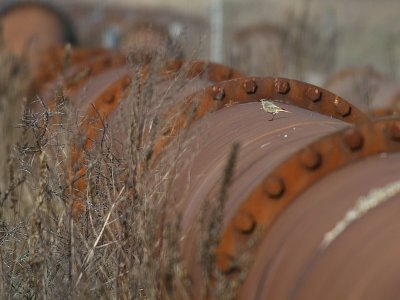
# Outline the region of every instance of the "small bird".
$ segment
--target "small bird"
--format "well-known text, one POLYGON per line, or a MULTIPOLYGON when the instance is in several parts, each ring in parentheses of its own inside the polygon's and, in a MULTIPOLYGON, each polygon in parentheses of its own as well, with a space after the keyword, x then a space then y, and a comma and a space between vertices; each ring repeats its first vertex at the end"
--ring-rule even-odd
POLYGON ((262 109, 267 112, 271 114, 272 114, 272 119, 268 120, 271 121, 272 121, 277 113, 282 112, 291 113, 291 112, 280 107, 276 105, 272 102, 267 100, 268 99, 261 99, 262 109))

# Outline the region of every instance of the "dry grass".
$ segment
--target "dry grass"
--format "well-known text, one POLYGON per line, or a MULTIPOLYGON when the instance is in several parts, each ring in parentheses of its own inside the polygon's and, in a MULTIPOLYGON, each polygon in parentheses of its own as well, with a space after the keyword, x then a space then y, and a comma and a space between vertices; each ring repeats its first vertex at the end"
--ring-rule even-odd
POLYGON ((7 183, 3 180, 7 174, 7 161, 9 156, 11 144, 15 142, 17 136, 15 128, 22 113, 23 105, 23 96, 25 96, 27 92, 29 77, 27 68, 23 61, 18 59, 6 51, 4 46, 0 40, 0 65, 1 69, 0 74, 0 138, 2 142, 0 146, 0 179, 0 187, 4 188, 7 183))
MULTIPOLYGON (((162 112, 175 101, 174 96, 185 86, 185 69, 169 85, 161 85, 162 79, 156 74, 165 59, 159 52, 151 65, 151 76, 145 81, 139 80, 143 61, 136 55, 129 58, 133 81, 125 100, 112 116, 117 121, 110 123, 104 118, 92 148, 83 150, 83 158, 79 163, 85 165, 84 179, 87 184, 84 190, 78 190, 74 184, 78 178, 71 176, 70 166, 76 167, 71 160, 73 144, 80 145, 86 134, 79 126, 82 118, 60 89, 55 91, 56 107, 50 109, 37 97, 31 98, 36 107, 33 111, 29 105, 23 109, 30 76, 23 64, 0 48, 0 136, 2 142, 0 148, 0 299, 190 299, 194 296, 207 297, 211 288, 216 299, 233 299, 246 275, 246 270, 228 277, 220 273, 215 264, 215 251, 222 229, 222 214, 235 167, 238 145, 234 145, 227 161, 219 196, 205 204, 198 217, 200 237, 198 245, 198 258, 203 270, 202 290, 194 290, 181 254, 182 231, 179 204, 173 193, 174 181, 182 167, 181 156, 185 151, 189 136, 186 132, 181 132, 155 165, 151 159, 155 137, 163 133, 168 125, 162 122, 162 112), (79 200, 85 208, 84 214, 77 218, 73 217, 73 206, 79 200)), ((308 12, 312 1, 306 0, 302 12, 287 22, 289 36, 284 45, 291 50, 288 65, 278 67, 276 73, 284 72, 304 78, 309 71, 326 72, 330 71, 337 51, 332 45, 335 41, 335 27, 330 36, 323 40, 311 30, 312 26, 308 12), (315 70, 312 60, 318 60, 320 68, 315 70), (316 52, 311 52, 306 44, 311 44, 316 52)), ((246 248, 252 245, 244 245, 238 260, 247 262, 251 260, 246 248)), ((262 44, 251 43, 261 55, 266 55, 262 44)), ((177 120, 173 115, 167 122, 172 123, 177 120)), ((257 233, 250 243, 255 243, 258 238, 257 233)), ((69 67, 67 54, 64 68, 69 67)), ((275 56, 272 61, 283 60, 275 56)), ((239 65, 247 62, 239 61, 239 65)))
MULTIPOLYGON (((141 64, 137 59, 131 60, 132 84, 121 107, 114 113, 118 126, 113 126, 104 119, 91 149, 83 149, 84 158, 78 162, 86 167, 84 179, 88 186, 83 190, 77 189, 74 184, 77 178, 70 174, 72 144, 79 145, 85 136, 78 124, 83 120, 59 88, 55 93, 56 104, 54 108, 47 107, 39 97, 33 99, 35 110, 26 105, 22 118, 2 119, 7 125, 18 124, 19 129, 18 138, 14 144, 8 133, 3 133, 10 146, 9 172, 2 177, 3 184, 0 190, 1 207, 0 224, 0 254, 1 260, 0 297, 4 299, 16 298, 43 299, 178 299, 188 299, 201 292, 193 291, 181 256, 180 243, 183 234, 180 227, 181 216, 171 191, 177 172, 177 164, 184 149, 187 137, 185 132, 181 132, 156 164, 150 163, 151 152, 156 136, 165 130, 160 113, 175 101, 173 96, 185 83, 184 72, 162 90, 158 89, 161 79, 156 75, 164 60, 162 56, 153 61, 150 79, 139 81, 141 64), (75 201, 83 202, 85 209, 84 214, 76 219, 72 215, 75 201)), ((206 277, 216 272, 213 253, 221 228, 223 204, 233 170, 237 147, 234 149, 226 173, 219 202, 212 213, 218 215, 217 222, 206 224, 210 234, 205 235, 200 255, 208 261, 204 263, 206 277)), ((10 71, 5 81, 9 90, 3 104, 19 103, 24 91, 18 77, 10 71)), ((6 116, 11 108, 6 108, 2 111, 6 116)), ((7 57, 2 63, 10 62, 7 57)))

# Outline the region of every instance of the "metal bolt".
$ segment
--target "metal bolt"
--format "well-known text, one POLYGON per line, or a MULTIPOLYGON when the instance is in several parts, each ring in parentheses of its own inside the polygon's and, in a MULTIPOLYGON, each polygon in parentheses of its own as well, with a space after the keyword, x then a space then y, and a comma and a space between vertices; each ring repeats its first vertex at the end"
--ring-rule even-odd
POLYGON ((351 111, 351 106, 347 103, 338 97, 336 97, 334 101, 335 108, 337 113, 341 115, 342 117, 346 117, 346 116, 350 115, 351 111))
POLYGON ((244 81, 243 86, 243 87, 247 94, 253 94, 255 93, 257 89, 257 85, 254 79, 248 79, 244 81))
POLYGON ((122 79, 121 85, 123 90, 127 89, 130 85, 131 83, 131 79, 128 77, 126 77, 122 79))
POLYGON ((322 158, 321 154, 314 149, 310 147, 306 147, 308 148, 303 149, 300 154, 300 161, 303 167, 310 170, 314 170, 318 168, 321 164, 322 160, 322 158))
POLYGON ((235 217, 234 222, 236 229, 237 229, 241 232, 247 234, 251 233, 254 229, 256 225, 255 221, 252 217, 251 215, 246 212, 242 211, 239 211, 235 217))
POLYGON ((396 141, 400 141, 400 122, 398 121, 397 121, 388 126, 390 127, 388 129, 390 135, 392 139, 396 141))
POLYGON ((283 181, 281 177, 275 176, 271 176, 266 179, 265 184, 264 183, 266 193, 272 198, 280 198, 283 194, 285 190, 285 186, 283 181))
POLYGON ((353 128, 351 128, 344 133, 344 141, 347 146, 353 151, 355 151, 361 149, 364 143, 364 139, 360 132, 357 130, 353 128))
POLYGON ((173 73, 179 71, 182 66, 183 63, 180 61, 175 61, 167 63, 165 70, 168 73, 173 73))
POLYGON ((275 79, 275 83, 274 85, 275 87, 275 91, 280 94, 287 94, 289 92, 290 88, 289 82, 285 80, 276 78, 278 79, 275 79))
POLYGON ((227 274, 228 274, 234 271, 235 270, 234 263, 234 259, 231 255, 224 253, 217 253, 216 256, 216 262, 222 273, 227 274))
POLYGON ((229 71, 226 75, 225 79, 223 80, 227 80, 232 79, 232 78, 234 74, 233 70, 231 69, 229 69, 229 71))
POLYGON ((213 99, 217 101, 221 101, 223 100, 225 96, 225 92, 223 88, 222 87, 214 86, 212 88, 212 95, 213 99))
POLYGON ((107 56, 103 59, 102 64, 104 67, 108 67, 112 65, 112 58, 109 56, 107 56))
POLYGON ((115 101, 115 95, 112 93, 108 94, 110 95, 105 95, 103 99, 104 102, 110 104, 115 101))
POLYGON ((314 102, 320 101, 322 93, 321 92, 318 88, 314 87, 308 87, 306 90, 305 95, 308 99, 314 102))

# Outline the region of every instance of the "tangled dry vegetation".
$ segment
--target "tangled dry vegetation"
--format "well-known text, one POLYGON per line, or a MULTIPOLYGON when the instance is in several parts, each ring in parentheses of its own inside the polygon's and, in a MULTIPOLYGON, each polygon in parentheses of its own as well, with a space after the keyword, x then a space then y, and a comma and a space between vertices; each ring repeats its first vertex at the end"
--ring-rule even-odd
MULTIPOLYGON (((181 88, 184 81, 178 77, 163 91, 156 90, 161 79, 154 75, 142 85, 138 84, 140 62, 131 61, 132 81, 129 93, 125 95, 124 106, 113 116, 120 119, 118 128, 112 127, 104 119, 93 147, 84 151, 85 179, 87 186, 84 191, 73 191, 73 185, 76 177, 71 176, 71 145, 78 142, 84 134, 79 126, 83 117, 72 107, 60 88, 55 91, 56 105, 52 108, 46 106, 39 96, 35 95, 29 98, 30 103, 22 110, 30 76, 22 65, 3 51, 1 57, 1 86, 2 156, 7 158, 2 164, 1 170, 7 170, 1 177, 0 198, 0 294, 2 299, 165 299, 189 299, 194 295, 207 297, 208 278, 221 277, 214 265, 214 252, 221 228, 223 206, 234 169, 237 146, 233 148, 226 170, 220 196, 210 212, 199 215, 198 226, 204 226, 204 235, 198 247, 205 280, 202 290, 194 291, 181 258, 180 243, 182 236, 181 219, 176 200, 170 191, 177 173, 177 162, 185 146, 185 131, 178 135, 155 167, 149 164, 149 156, 157 133, 163 130, 160 120, 161 106, 172 103, 174 92, 181 88), (78 218, 73 217, 73 201, 81 201, 86 209, 83 215, 78 218), (210 222, 204 215, 214 215, 210 222)), ((234 281, 220 279, 216 288, 216 297, 230 299, 236 286, 234 281)), ((160 57, 153 62, 153 74, 158 74, 157 69, 163 61, 160 57)))

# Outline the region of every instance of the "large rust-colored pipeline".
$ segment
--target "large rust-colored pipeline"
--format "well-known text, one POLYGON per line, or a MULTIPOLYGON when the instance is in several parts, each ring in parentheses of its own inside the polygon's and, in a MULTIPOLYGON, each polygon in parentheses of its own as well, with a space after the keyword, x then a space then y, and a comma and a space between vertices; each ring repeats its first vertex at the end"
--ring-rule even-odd
MULTIPOLYGON (((310 295, 325 298, 329 292, 330 299, 337 299, 346 293, 361 292, 363 296, 369 293, 357 286, 359 278, 345 277, 355 283, 343 286, 338 290, 327 282, 325 291, 311 282, 322 277, 314 274, 307 284, 303 282, 308 264, 321 249, 333 247, 341 235, 332 239, 335 226, 347 233, 342 227, 341 218, 350 218, 354 222, 365 215, 354 218, 351 208, 367 197, 374 198, 378 206, 380 198, 373 193, 380 188, 388 201, 400 192, 398 181, 400 140, 400 123, 397 118, 372 122, 353 106, 336 96, 319 88, 297 82, 278 79, 239 79, 216 86, 225 96, 221 99, 212 98, 216 88, 210 88, 194 97, 204 108, 204 101, 222 101, 219 111, 196 123, 193 129, 193 133, 203 132, 194 142, 193 149, 199 149, 190 167, 182 172, 178 182, 177 196, 182 199, 181 206, 185 236, 182 243, 184 257, 196 287, 201 287, 201 269, 198 256, 198 242, 202 235, 194 220, 204 206, 204 201, 216 201, 222 183, 225 161, 232 143, 238 141, 241 145, 223 216, 224 230, 217 252, 217 263, 229 281, 246 273, 247 277, 237 296, 242 299, 310 299, 310 295), (272 121, 268 112, 264 111, 258 101, 263 98, 280 100, 287 103, 275 102, 281 107, 291 112, 280 116, 272 121), (289 219, 292 228, 302 233, 292 236, 290 229, 274 229, 281 220, 289 219), (302 205, 301 200, 313 203, 320 201, 322 212, 309 213, 310 207, 302 205), (299 228, 298 215, 318 230, 307 232, 308 227, 299 228), (335 198, 344 203, 343 210, 337 211, 335 198), (257 102, 223 107, 234 100, 238 103, 252 101, 257 102), (292 247, 283 248, 289 238, 293 238, 292 247), (298 250, 306 247, 308 252, 297 254, 298 250), (326 226, 324 211, 330 219, 326 226), (330 216, 333 209, 338 213, 334 217, 330 216), (289 212, 296 208, 297 216, 289 212), (316 242, 310 244, 311 234, 316 242), (272 231, 276 235, 271 238, 272 231), (243 259, 247 255, 251 258, 243 259), (318 220, 315 224, 313 218, 318 220)), ((381 295, 389 295, 395 287, 390 276, 388 281, 374 287, 366 286, 377 295, 384 284, 392 289, 381 295)), ((329 274, 336 268, 326 260, 322 274, 329 274)), ((361 265, 355 265, 353 272, 362 274, 361 265)), ((364 258, 374 259, 373 251, 369 251, 364 258)), ((368 202, 363 205, 373 211, 374 205, 368 202)), ((341 276, 332 272, 332 276, 341 276)))
MULTIPOLYGON (((349 272, 360 275, 345 277, 352 283, 320 281, 325 276, 339 276, 348 270, 340 258, 352 259, 351 245, 360 245, 346 240, 368 235, 368 230, 378 230, 363 219, 376 218, 392 209, 384 210, 400 192, 396 187, 400 159, 400 121, 396 119, 370 121, 367 115, 345 100, 323 89, 297 81, 280 78, 242 78, 220 81, 240 75, 227 68, 208 65, 208 75, 177 97, 175 105, 182 108, 180 122, 170 125, 174 128, 158 137, 153 150, 154 163, 180 129, 191 126, 188 134, 195 137, 188 146, 195 154, 192 165, 182 167, 176 182, 176 195, 183 218, 182 225, 184 236, 182 243, 183 260, 189 271, 196 292, 202 285, 202 268, 198 261, 198 243, 201 237, 196 221, 205 201, 217 201, 226 159, 233 142, 240 142, 239 154, 223 215, 223 232, 217 249, 216 264, 227 280, 234 280, 239 274, 246 275, 237 292, 240 299, 307 299, 311 297, 336 299, 351 293, 391 296, 394 288, 392 284, 396 269, 391 263, 392 276, 380 278, 380 284, 359 285, 365 271, 362 262, 375 259, 374 248, 366 249, 359 260, 355 260, 349 272), (290 113, 279 113, 271 122, 271 113, 263 109, 260 99, 268 99, 290 113), (364 205, 368 210, 356 211, 361 200, 376 199, 364 205), (195 107, 194 114, 188 119, 188 108, 195 107), (250 256, 247 260, 240 259, 244 255, 250 256), (191 95, 196 88, 204 88, 191 95), (385 195, 375 194, 376 189, 385 195)), ((80 84, 70 86, 67 90, 73 104, 90 114, 92 103, 103 117, 110 117, 118 105, 124 105, 123 90, 129 86, 129 71, 120 60, 112 60, 117 64, 104 69, 100 68, 80 84)), ((381 238, 390 243, 390 234, 384 237, 368 236, 372 241, 364 247, 379 247, 381 238)), ((166 75, 179 69, 182 63, 175 62, 160 71, 166 75)), ((88 144, 95 139, 97 128, 87 127, 88 144)), ((203 74, 207 65, 196 63, 192 74, 203 74)), ((88 60, 84 59, 70 68, 76 72, 88 60)), ((77 181, 76 190, 85 190, 85 181, 77 181)), ((94 51, 101 56, 107 54, 118 58, 117 53, 94 51)), ((390 260, 375 265, 375 271, 383 268, 390 260)), ((192 297, 197 298, 198 294, 193 292, 192 297)), ((212 287, 208 294, 213 297, 212 287)), ((78 176, 86 171, 82 168, 78 176)), ((81 162, 79 154, 75 159, 81 162)))
MULTIPOLYGON (((35 86, 42 97, 45 105, 53 109, 56 102, 55 90, 61 88, 65 97, 69 98, 69 103, 77 110, 80 116, 78 121, 81 145, 74 145, 72 152, 72 161, 74 165, 79 164, 79 171, 72 175, 76 180, 72 178, 73 186, 77 193, 85 192, 86 181, 83 177, 86 170, 83 158, 85 151, 91 148, 96 140, 103 125, 103 120, 109 120, 111 128, 116 129, 118 125, 117 108, 126 107, 125 111, 129 111, 129 102, 127 98, 135 74, 133 69, 128 65, 124 54, 113 51, 100 50, 60 49, 49 53, 47 61, 42 66, 43 71, 37 79, 35 86), (70 63, 69 67, 63 70, 63 60, 66 55, 69 56, 70 63)), ((182 60, 173 60, 166 63, 162 62, 156 70, 151 70, 151 64, 145 63, 140 67, 139 85, 143 85, 147 80, 157 80, 157 87, 154 94, 163 100, 163 93, 172 87, 173 82, 178 80, 182 87, 175 91, 172 103, 177 102, 199 89, 221 81, 241 77, 240 73, 222 65, 198 61, 186 62, 182 60), (158 72, 154 78, 150 77, 154 71, 158 72)), ((120 141, 127 140, 128 132, 113 131, 120 141)), ((78 200, 75 205, 78 211, 85 209, 78 200)))
MULTIPOLYGON (((175 61, 160 65, 156 91, 171 83, 186 65, 183 87, 163 113, 162 130, 156 138, 151 154, 152 166, 156 166, 160 158, 179 131, 185 128, 190 139, 182 159, 178 163, 178 174, 173 192, 182 216, 183 237, 181 241, 182 257, 192 281, 191 298, 200 298, 203 272, 198 256, 198 245, 203 235, 196 222, 198 214, 204 214, 206 219, 220 197, 226 161, 233 143, 238 142, 239 148, 222 215, 222 231, 216 247, 214 265, 221 272, 221 276, 211 276, 207 297, 216 299, 218 280, 237 281, 236 297, 243 299, 397 299, 399 295, 397 280, 400 274, 400 263, 396 256, 399 250, 397 209, 400 192, 400 118, 371 119, 363 110, 331 92, 309 84, 283 78, 263 77, 240 78, 241 74, 227 67, 210 63, 175 61), (173 122, 167 117, 173 113, 179 115, 173 122), (270 108, 272 103, 283 112, 278 113, 270 108)), ((74 192, 78 195, 86 190, 84 151, 93 146, 105 118, 114 126, 118 121, 113 115, 118 107, 128 105, 127 92, 134 79, 144 83, 148 78, 149 68, 147 63, 142 63, 138 78, 133 78, 124 54, 102 49, 67 49, 49 51, 36 78, 35 87, 51 110, 55 99, 54 90, 61 87, 72 105, 82 113, 78 125, 83 138, 72 146, 72 164, 79 166, 73 169, 74 192)), ((85 208, 76 196, 77 219, 85 208)), ((175 218, 174 212, 167 212, 167 218, 175 218)), ((120 132, 122 138, 126 138, 127 132, 120 132)))
POLYGON ((246 282, 242 289, 241 294, 243 299, 396 299, 400 296, 396 279, 399 275, 400 267, 397 258, 399 244, 397 240, 399 224, 397 214, 400 197, 399 164, 400 157, 397 149, 397 153, 387 153, 375 154, 332 172, 303 192, 296 200, 276 221, 266 236, 262 238, 246 282))

